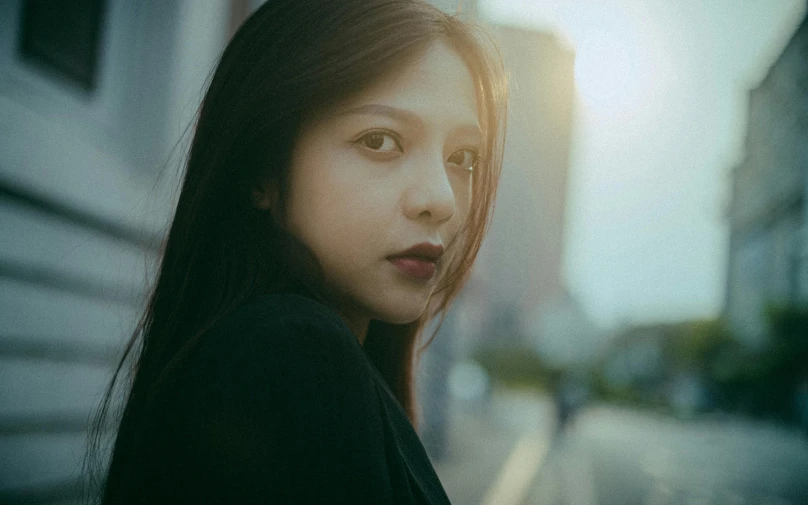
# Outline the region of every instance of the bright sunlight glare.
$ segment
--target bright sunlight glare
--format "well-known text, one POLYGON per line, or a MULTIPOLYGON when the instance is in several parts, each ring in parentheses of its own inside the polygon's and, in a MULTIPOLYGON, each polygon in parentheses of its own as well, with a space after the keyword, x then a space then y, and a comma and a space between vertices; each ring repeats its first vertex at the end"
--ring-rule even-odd
POLYGON ((570 48, 575 54, 574 76, 576 89, 582 111, 591 120, 605 126, 623 126, 630 123, 640 124, 653 117, 653 111, 665 105, 665 88, 671 85, 671 64, 669 51, 662 42, 664 38, 656 19, 646 2, 618 0, 609 1, 581 0, 480 0, 482 10, 489 18, 510 24, 523 25, 550 31, 559 37, 559 41, 570 48))
POLYGON ((662 84, 662 69, 665 61, 647 26, 643 32, 639 18, 627 11, 613 10, 601 12, 597 9, 591 9, 586 16, 579 20, 572 36, 576 55, 574 68, 576 89, 583 105, 590 114, 612 121, 623 122, 647 113, 659 103, 662 84))
POLYGON ((590 40, 578 47, 574 66, 576 89, 585 106, 595 112, 611 117, 635 110, 641 106, 649 95, 651 83, 649 68, 643 66, 637 48, 618 40, 590 40))

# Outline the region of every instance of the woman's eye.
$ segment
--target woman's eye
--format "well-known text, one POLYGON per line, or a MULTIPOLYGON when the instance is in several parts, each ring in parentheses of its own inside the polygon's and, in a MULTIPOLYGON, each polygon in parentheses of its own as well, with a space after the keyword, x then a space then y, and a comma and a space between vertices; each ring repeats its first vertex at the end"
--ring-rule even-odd
POLYGON ((357 142, 367 149, 374 151, 387 153, 396 151, 401 152, 402 150, 400 145, 396 138, 391 135, 391 134, 383 132, 372 132, 359 138, 357 142))
POLYGON ((472 172, 478 160, 478 155, 477 150, 466 148, 465 149, 461 149, 455 152, 448 158, 447 162, 454 165, 463 170, 472 172))

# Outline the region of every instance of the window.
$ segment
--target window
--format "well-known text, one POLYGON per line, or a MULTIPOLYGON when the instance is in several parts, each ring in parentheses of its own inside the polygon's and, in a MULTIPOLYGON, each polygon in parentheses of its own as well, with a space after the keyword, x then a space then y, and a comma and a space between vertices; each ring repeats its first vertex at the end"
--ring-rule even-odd
POLYGON ((102 18, 104 14, 104 0, 25 0, 22 9, 19 52, 24 60, 44 68, 73 82, 89 92, 96 87, 102 18))

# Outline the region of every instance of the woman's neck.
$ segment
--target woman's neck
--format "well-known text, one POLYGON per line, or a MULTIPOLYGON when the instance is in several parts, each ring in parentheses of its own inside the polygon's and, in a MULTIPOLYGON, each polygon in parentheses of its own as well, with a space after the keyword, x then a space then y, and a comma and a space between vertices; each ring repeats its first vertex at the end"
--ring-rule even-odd
POLYGON ((340 316, 348 327, 356 337, 360 344, 363 345, 366 337, 369 325, 370 319, 366 317, 351 317, 341 313, 340 316))

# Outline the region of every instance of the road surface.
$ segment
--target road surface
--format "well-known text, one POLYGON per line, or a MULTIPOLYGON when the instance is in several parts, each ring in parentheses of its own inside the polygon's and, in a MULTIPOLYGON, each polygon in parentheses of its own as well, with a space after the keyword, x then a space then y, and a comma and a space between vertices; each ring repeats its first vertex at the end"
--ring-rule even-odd
POLYGON ((808 440, 798 433, 781 427, 737 419, 682 421, 664 416, 607 406, 601 406, 588 409, 557 439, 536 478, 524 503, 534 505, 808 505, 808 440))

